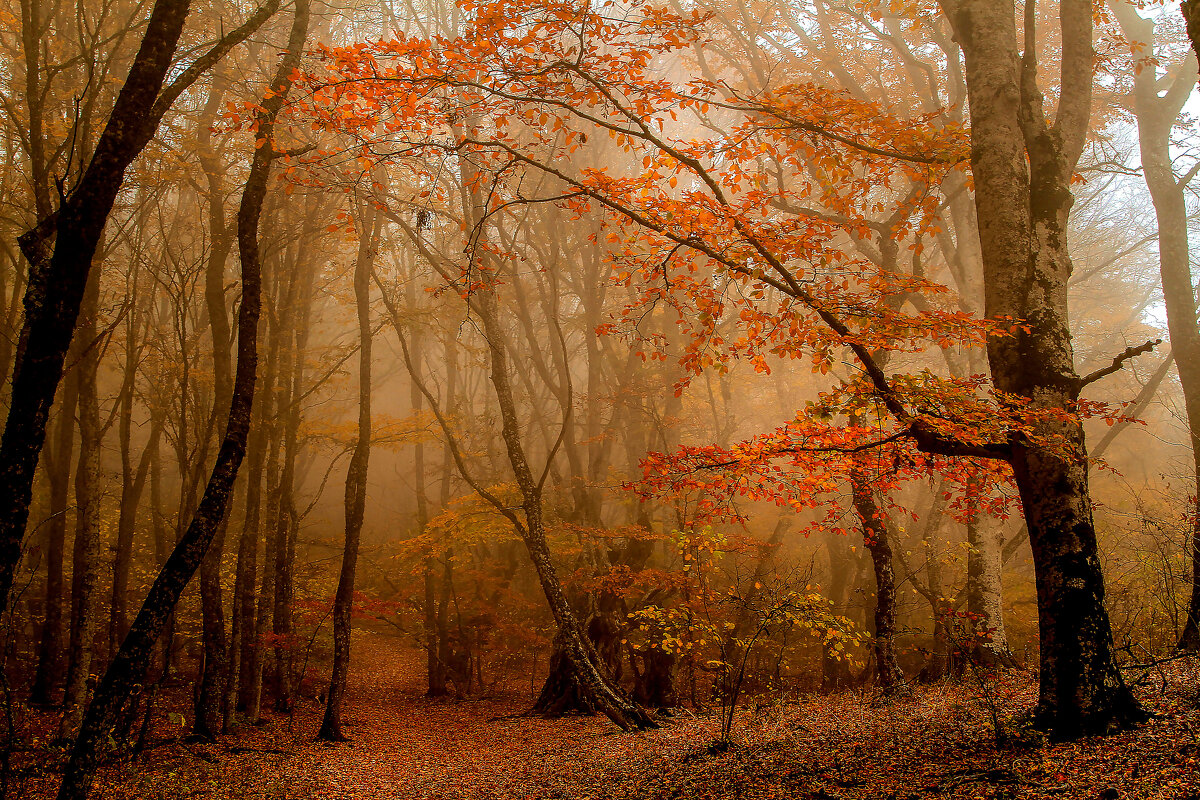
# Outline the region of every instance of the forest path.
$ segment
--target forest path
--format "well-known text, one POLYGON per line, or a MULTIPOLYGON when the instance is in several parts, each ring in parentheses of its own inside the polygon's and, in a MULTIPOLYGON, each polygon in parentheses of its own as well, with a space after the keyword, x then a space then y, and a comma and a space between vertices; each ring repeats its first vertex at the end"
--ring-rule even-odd
POLYGON ((371 798, 375 800, 441 798, 580 798, 581 785, 603 786, 636 766, 681 756, 696 740, 711 741, 715 721, 691 718, 657 731, 623 735, 604 719, 577 717, 553 720, 521 716, 532 705, 527 695, 476 700, 432 699, 424 695, 424 654, 398 638, 374 632, 355 633, 349 684, 343 710, 343 728, 351 742, 336 744, 314 742, 324 708, 308 700, 290 717, 278 716, 259 728, 246 728, 213 747, 189 746, 193 753, 202 753, 213 761, 178 759, 180 747, 165 747, 140 766, 110 776, 106 800, 173 796, 163 792, 163 772, 191 788, 180 797, 298 799, 303 798, 371 798))

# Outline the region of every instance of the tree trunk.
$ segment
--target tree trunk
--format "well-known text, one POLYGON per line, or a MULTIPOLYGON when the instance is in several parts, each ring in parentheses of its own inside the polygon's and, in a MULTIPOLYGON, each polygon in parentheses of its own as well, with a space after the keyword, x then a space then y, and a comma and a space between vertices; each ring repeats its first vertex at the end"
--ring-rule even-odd
POLYGON ((852 489, 853 503, 861 521, 864 543, 871 556, 876 585, 874 617, 873 654, 875 659, 877 684, 885 694, 895 691, 903 681, 904 676, 897 662, 894 643, 896 622, 896 587, 894 573, 893 556, 882 516, 864 472, 856 467, 852 474, 852 489))
POLYGON ((258 237, 259 222, 271 164, 274 159, 274 120, 285 98, 300 57, 307 30, 308 0, 297 0, 287 53, 282 57, 269 91, 258 114, 256 135, 267 143, 256 148, 238 216, 238 238, 242 269, 242 298, 238 316, 237 365, 226 431, 213 470, 196 514, 155 580, 124 642, 101 680, 71 752, 57 800, 86 800, 105 740, 110 735, 122 706, 145 673, 151 652, 183 590, 199 566, 226 511, 227 502, 245 451, 253 401, 257 362, 257 328, 261 305, 261 276, 258 237))
POLYGON ((642 662, 642 670, 635 673, 634 700, 643 707, 662 711, 677 707, 679 703, 674 683, 674 675, 677 658, 675 654, 666 652, 656 648, 648 648, 638 652, 642 662))
POLYGON ((983 525, 976 505, 973 501, 968 509, 966 525, 967 540, 966 609, 973 633, 969 656, 978 664, 988 667, 1015 667, 1017 662, 1009 650, 1004 625, 1000 590, 1002 567, 1001 555, 1002 535, 997 525, 983 525))
MULTIPOLYGON (((441 697, 447 694, 447 674, 443 652, 448 645, 445 641, 445 603, 439 604, 437 580, 435 573, 437 561, 431 544, 423 559, 422 575, 423 581, 423 635, 426 654, 427 697, 441 697)), ((428 499, 426 489, 425 453, 423 442, 419 440, 414 444, 414 473, 417 529, 421 534, 425 533, 429 519, 428 499)), ((415 415, 419 415, 423 408, 423 398, 416 380, 410 379, 410 407, 415 415)), ((408 296, 409 308, 415 308, 416 280, 410 278, 408 296)), ((413 351, 420 355, 422 351, 420 331, 414 331, 411 343, 413 351)), ((449 471, 449 463, 445 463, 445 470, 449 471)))
POLYGON ((72 621, 68 672, 64 700, 64 712, 59 731, 59 739, 72 740, 81 722, 88 699, 88 687, 95 641, 99 626, 99 580, 101 540, 100 489, 100 467, 101 427, 96 386, 100 349, 97 339, 97 317, 99 305, 99 270, 94 268, 82 303, 81 322, 77 331, 83 353, 77 365, 80 453, 75 480, 77 519, 72 570, 72 621))
POLYGON ((289 356, 291 360, 290 382, 285 409, 282 457, 283 461, 276 521, 276 545, 274 553, 275 585, 272 630, 275 642, 274 661, 276 687, 275 710, 289 712, 294 704, 294 688, 292 684, 292 666, 294 651, 292 613, 294 586, 293 574, 296 535, 299 523, 296 514, 294 495, 295 473, 299 447, 299 428, 302 417, 304 369, 314 274, 315 270, 298 253, 295 266, 299 291, 297 315, 293 331, 293 346, 289 356))
POLYGON ((363 224, 354 272, 354 287, 359 328, 359 410, 357 435, 346 478, 344 506, 345 512, 345 545, 333 611, 334 647, 332 674, 323 720, 316 738, 329 741, 346 741, 341 725, 341 706, 345 694, 350 660, 350 644, 355 572, 364 517, 371 438, 371 377, 372 333, 370 313, 370 277, 375 253, 378 246, 382 216, 369 211, 359 216, 363 224))
POLYGON ((264 465, 267 446, 267 430, 263 410, 267 406, 273 382, 273 372, 268 364, 261 392, 263 400, 256 405, 248 441, 247 485, 243 526, 239 541, 234 590, 230 645, 231 667, 228 691, 231 696, 226 702, 226 716, 228 721, 236 710, 249 711, 255 702, 255 653, 258 648, 255 634, 256 620, 255 616, 257 564, 264 465))
POLYGON ((200 593, 201 597, 203 662, 196 696, 193 734, 203 739, 211 741, 224 731, 223 705, 229 669, 229 663, 221 595, 220 572, 223 543, 228 526, 228 514, 226 508, 200 567, 200 593))
MULTIPOLYGON (((247 678, 247 716, 252 723, 260 719, 264 692, 267 682, 266 639, 272 623, 276 586, 275 553, 278 544, 276 518, 280 500, 279 481, 279 462, 282 439, 281 423, 288 382, 288 372, 274 367, 283 360, 279 357, 285 336, 291 337, 283 323, 277 305, 277 313, 271 315, 269 335, 266 394, 261 412, 263 423, 262 439, 264 444, 267 493, 262 577, 253 616, 254 624, 247 678)), ((276 268, 274 277, 276 302, 288 306, 294 303, 293 277, 276 268), (286 299, 280 295, 280 285, 286 277, 286 299)))
POLYGON ((505 350, 497 315, 497 297, 491 289, 483 289, 477 303, 490 355, 491 377, 502 416, 502 438, 523 499, 522 506, 525 524, 519 528, 558 627, 554 645, 557 659, 552 659, 550 674, 535 705, 535 710, 547 714, 559 714, 572 710, 604 713, 622 729, 655 727, 650 716, 603 676, 596 658, 564 593, 551 559, 544 524, 540 484, 533 476, 521 442, 515 402, 508 374, 505 350))
POLYGON ((166 74, 178 66, 173 57, 190 7, 190 0, 155 0, 139 48, 90 158, 80 159, 88 166, 55 215, 40 213, 37 225, 18 238, 30 266, 24 301, 25 315, 15 362, 9 411, 0 443, 0 608, 7 607, 14 571, 21 555, 21 543, 28 517, 34 473, 45 436, 46 418, 62 375, 64 359, 74 331, 88 277, 104 227, 124 180, 125 170, 155 134, 160 121, 175 99, 230 49, 255 31, 279 6, 272 0, 187 67, 164 89, 166 74))
POLYGON ((946 595, 941 558, 939 535, 942 529, 946 500, 940 482, 933 487, 930 505, 923 524, 922 542, 926 563, 927 590, 924 594, 930 605, 932 621, 932 647, 929 659, 918 677, 925 682, 935 682, 946 678, 954 668, 949 617, 954 607, 946 595))
MULTIPOLYGON (((116 552, 114 559, 113 581, 109 637, 109 653, 115 653, 128 630, 127 609, 130 573, 132 564, 134 537, 137 521, 137 511, 149 475, 152 454, 157 448, 164 420, 160 414, 153 414, 150 423, 149 439, 139 459, 136 470, 131 475, 123 463, 123 478, 117 532, 116 552)), ((122 410, 122 439, 127 435, 127 424, 122 410)), ((128 448, 127 441, 121 447, 128 448)))
MULTIPOLYGON (((208 185, 208 219, 211 241, 205 275, 205 301, 212 346, 214 375, 213 402, 214 414, 229 405, 232 395, 231 333, 225 295, 225 266, 233 239, 226 225, 220 166, 210 144, 210 129, 224 93, 224 81, 219 73, 214 78, 212 87, 199 121, 198 149, 208 185)), ((231 659, 226 640, 221 587, 221 565, 228 524, 226 513, 200 567, 200 587, 202 620, 203 666, 195 710, 193 734, 211 741, 225 729, 226 716, 223 711, 231 659)))
MULTIPOLYGON (((1144 178, 1154 203, 1157 224, 1162 288, 1172 350, 1184 395, 1184 404, 1192 453, 1193 499, 1190 536, 1191 588, 1186 623, 1179 641, 1179 648, 1200 653, 1200 330, 1198 326, 1195 285, 1190 267, 1188 221, 1184 183, 1177 179, 1172 164, 1170 146, 1175 124, 1197 81, 1196 55, 1192 53, 1181 67, 1165 93, 1161 93, 1156 69, 1140 69, 1134 75, 1133 105, 1138 124, 1140 152, 1144 178)), ((1109 3, 1128 38, 1149 46, 1155 53, 1155 21, 1142 18, 1132 5, 1109 3)), ((1195 3, 1182 3, 1189 35, 1196 34, 1200 16, 1195 3)))
MULTIPOLYGON (((1063 46, 1061 91, 1054 123, 1048 121, 1037 84, 1034 15, 1030 13, 1024 58, 1019 58, 1013 0, 941 0, 964 52, 971 118, 972 164, 984 268, 986 317, 1024 321, 1012 336, 990 338, 987 349, 994 382, 998 390, 1027 399, 1030 412, 1070 408, 1082 388, 1074 367, 1067 309, 1067 282, 1072 270, 1066 242, 1067 219, 1073 200, 1069 187, 1089 126, 1093 77, 1092 4, 1087 0, 1064 0, 1059 4, 1063 46)), ((1092 515, 1082 425, 1051 414, 1032 421, 1034 438, 1015 437, 1010 460, 1028 524, 1037 582, 1041 661, 1038 721, 1060 737, 1105 732, 1145 718, 1117 668, 1092 515)))
POLYGON ((35 468, 45 436, 46 418, 59 382, 100 237, 124 177, 126 167, 152 137, 161 116, 153 111, 190 6, 189 0, 158 0, 152 9, 143 40, 82 178, 53 218, 46 218, 20 239, 31 266, 25 298, 25 315, 12 382, 11 404, 0 446, 0 608, 7 606, 14 570, 19 560, 29 509, 35 468))
POLYGON ((47 575, 44 622, 38 653, 38 663, 30 700, 33 705, 52 706, 57 685, 61 677, 64 664, 64 631, 63 614, 64 592, 64 570, 68 503, 78 390, 77 372, 64 382, 54 436, 51 444, 53 456, 47 459, 47 474, 49 481, 49 517, 47 523, 47 575))

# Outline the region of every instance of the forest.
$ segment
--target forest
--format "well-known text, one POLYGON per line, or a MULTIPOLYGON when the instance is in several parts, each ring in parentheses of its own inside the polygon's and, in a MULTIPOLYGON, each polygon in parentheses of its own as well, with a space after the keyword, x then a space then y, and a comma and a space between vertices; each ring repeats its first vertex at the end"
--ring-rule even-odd
POLYGON ((1200 232, 1199 0, 0 0, 0 800, 243 798, 794 798, 802 800, 1200 797, 1200 329, 1190 244, 1200 232))

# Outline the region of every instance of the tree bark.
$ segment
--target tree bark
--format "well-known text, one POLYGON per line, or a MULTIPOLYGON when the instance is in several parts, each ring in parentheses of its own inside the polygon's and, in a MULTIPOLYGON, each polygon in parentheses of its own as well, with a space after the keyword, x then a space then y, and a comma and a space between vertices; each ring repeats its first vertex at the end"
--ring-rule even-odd
MULTIPOLYGON (((1071 266, 1066 243, 1067 220, 1073 201, 1069 186, 1088 130, 1093 76, 1092 6, 1089 0, 1063 0, 1059 5, 1062 30, 1061 94, 1053 125, 1046 117, 1037 83, 1034 14, 1029 12, 1024 56, 1019 56, 1013 0, 941 0, 965 56, 971 119, 972 165, 984 269, 986 316, 1023 321, 1013 336, 991 338, 987 349, 994 382, 1000 391, 1026 398, 1030 412, 1070 408, 1082 389, 1073 362, 1066 293, 1071 266)), ((1037 583, 1041 663, 1037 721, 1057 735, 1066 737, 1110 731, 1145 718, 1117 668, 1093 521, 1082 425, 1051 414, 1033 421, 1035 438, 1015 437, 1010 458, 1029 529, 1037 583)))
POLYGON ((254 652, 257 646, 254 635, 258 544, 260 537, 260 520, 265 452, 267 444, 263 410, 273 381, 268 368, 262 387, 263 402, 256 405, 248 441, 247 485, 244 516, 237 557, 231 626, 230 649, 231 664, 225 712, 227 729, 236 710, 248 711, 253 703, 254 682, 253 677, 254 652))
POLYGON ((861 522, 864 543, 871 556, 876 586, 874 616, 873 653, 876 664, 876 681, 884 694, 894 692, 903 681, 903 673, 898 664, 895 651, 896 605, 897 596, 894 572, 893 556, 882 515, 865 474, 860 467, 852 471, 852 500, 861 522))
POLYGON ((974 498, 968 500, 966 525, 967 541, 966 608, 974 636, 969 654, 978 664, 989 667, 1016 667, 1016 661, 1008 647, 1003 618, 1003 610, 1000 593, 1002 566, 1002 535, 998 526, 984 526, 974 498))
MULTIPOLYGON (((220 170, 210 143, 210 129, 224 93, 224 79, 217 73, 199 121, 198 149, 208 185, 208 219, 211 241, 205 275, 205 303, 212 344, 214 378, 213 407, 217 411, 228 406, 232 396, 231 334, 224 287, 226 261, 233 239, 226 223, 220 170)), ((226 513, 219 524, 217 533, 200 567, 200 586, 202 623, 203 665, 196 701, 193 734, 211 741, 226 728, 223 710, 230 669, 230 653, 226 643, 220 571, 229 518, 226 513)))
MULTIPOLYGON (((120 398, 122 405, 120 427, 123 454, 122 473, 122 488, 117 530, 117 551, 114 558, 112 597, 110 613, 109 653, 115 653, 128 630, 127 609, 130 573, 132 564, 134 537, 137 524, 137 512, 149 475, 153 452, 157 449, 164 421, 163 416, 157 412, 151 415, 149 437, 134 472, 128 454, 132 407, 132 385, 127 390, 127 397, 120 398)), ((133 369, 137 365, 129 364, 126 369, 133 369)))
MULTIPOLYGON (((246 712, 252 723, 260 719, 266 680, 266 636, 271 627, 276 587, 275 552, 277 545, 277 527, 275 523, 280 496, 279 487, 279 460, 282 438, 281 425, 283 402, 288 385, 287 371, 278 369, 284 336, 290 334, 282 323, 280 313, 270 315, 267 373, 263 405, 260 411, 262 422, 261 436, 265 453, 264 471, 267 489, 266 497, 263 566, 259 593, 254 601, 256 608, 247 618, 254 620, 253 636, 248 638, 251 644, 246 679, 247 689, 246 712)), ((296 296, 292 293, 293 276, 283 274, 284 270, 276 269, 274 279, 277 305, 291 306, 296 296), (280 285, 286 276, 287 298, 280 297, 280 285)))
POLYGON ((100 527, 100 465, 101 429, 96 381, 99 364, 100 348, 97 340, 97 318, 99 306, 99 269, 93 269, 82 303, 82 319, 76 334, 80 339, 82 354, 75 368, 78 373, 78 396, 80 451, 75 483, 77 517, 72 570, 72 619, 67 679, 64 700, 64 711, 59 730, 59 738, 65 741, 73 740, 88 701, 88 688, 96 634, 99 628, 99 595, 101 534, 100 527))
POLYGON ((346 741, 341 724, 341 706, 345 694, 350 661, 350 644, 355 572, 364 517, 371 438, 371 378, 372 334, 370 308, 370 278, 374 256, 379 243, 381 216, 373 212, 358 215, 363 224, 354 271, 354 286, 359 332, 359 400, 358 429, 353 453, 347 471, 344 502, 345 518, 345 540, 342 564, 333 608, 334 656, 331 679, 323 720, 316 738, 328 741, 346 741))
POLYGON ((68 376, 62 388, 62 395, 52 445, 52 457, 47 459, 47 474, 49 481, 49 517, 47 521, 47 575, 44 622, 38 653, 37 670, 31 692, 31 704, 50 707, 54 701, 54 693, 61 678, 64 664, 64 627, 63 614, 64 592, 64 570, 71 461, 74 443, 75 419, 78 394, 77 376, 68 376))
POLYGON ((502 416, 502 437, 522 498, 524 525, 519 528, 558 627, 554 645, 559 661, 551 664, 551 671, 534 709, 547 714, 560 714, 571 709, 604 713, 622 729, 654 727, 655 723, 645 711, 630 700, 620 689, 607 681, 598 667, 596 658, 566 597, 551 560, 544 524, 540 483, 534 478, 521 443, 514 397, 509 379, 506 355, 497 314, 497 299, 493 290, 483 289, 477 303, 490 356, 491 377, 502 416))
POLYGON ((303 258, 303 253, 298 253, 295 266, 298 294, 291 353, 290 381, 284 413, 283 461, 276 518, 276 544, 274 552, 275 584, 272 625, 274 639, 275 697, 275 709, 283 713, 293 708, 295 688, 292 684, 292 666, 294 651, 292 613, 294 586, 295 539, 299 523, 296 513, 294 494, 296 464, 299 448, 299 429, 302 417, 304 370, 315 270, 303 258))

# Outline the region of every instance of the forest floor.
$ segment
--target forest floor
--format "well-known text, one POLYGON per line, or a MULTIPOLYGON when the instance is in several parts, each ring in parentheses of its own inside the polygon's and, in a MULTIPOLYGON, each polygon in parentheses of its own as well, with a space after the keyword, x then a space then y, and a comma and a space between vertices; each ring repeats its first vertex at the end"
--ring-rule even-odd
MULTIPOLYGON (((731 752, 709 753, 719 726, 716 715, 683 713, 656 730, 626 735, 602 719, 573 717, 554 721, 521 715, 529 706, 528 695, 466 701, 426 699, 422 693, 422 655, 393 638, 369 632, 356 639, 352 677, 343 715, 351 742, 332 746, 312 741, 323 711, 315 702, 210 745, 166 737, 135 763, 107 767, 92 796, 106 800, 303 800, 307 798, 370 798, 376 800, 563 798, 600 800, 721 798, 819 800, 921 800, 925 798, 1151 798, 1165 800, 1200 798, 1200 664, 1175 662, 1146 670, 1138 692, 1155 717, 1142 728, 1115 736, 1058 744, 1026 731, 997 745, 992 711, 1007 729, 1032 704, 1035 689, 1029 675, 1011 674, 1000 683, 979 680, 917 688, 889 701, 867 692, 847 692, 750 707, 739 716, 731 752)), ((35 771, 15 793, 30 800, 52 796, 60 774, 46 754, 45 770, 35 771)))

